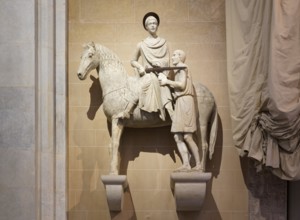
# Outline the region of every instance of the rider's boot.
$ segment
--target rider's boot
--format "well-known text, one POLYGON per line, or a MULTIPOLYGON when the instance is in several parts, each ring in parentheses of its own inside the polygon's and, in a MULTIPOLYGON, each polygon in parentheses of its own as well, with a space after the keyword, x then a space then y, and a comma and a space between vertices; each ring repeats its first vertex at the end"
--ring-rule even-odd
POLYGON ((124 111, 119 113, 116 117, 117 118, 125 119, 129 119, 131 114, 132 114, 135 107, 136 107, 136 103, 130 102, 129 102, 126 107, 124 111))

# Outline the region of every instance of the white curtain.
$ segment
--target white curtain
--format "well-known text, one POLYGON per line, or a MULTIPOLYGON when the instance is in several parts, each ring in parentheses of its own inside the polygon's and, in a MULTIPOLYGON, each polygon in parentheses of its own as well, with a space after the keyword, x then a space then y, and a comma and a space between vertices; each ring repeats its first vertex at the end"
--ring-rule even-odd
POLYGON ((275 175, 283 179, 300 180, 300 0, 226 0, 226 26, 227 48, 227 65, 230 105, 234 142, 241 155, 250 157, 256 160, 258 169, 269 167, 275 175))

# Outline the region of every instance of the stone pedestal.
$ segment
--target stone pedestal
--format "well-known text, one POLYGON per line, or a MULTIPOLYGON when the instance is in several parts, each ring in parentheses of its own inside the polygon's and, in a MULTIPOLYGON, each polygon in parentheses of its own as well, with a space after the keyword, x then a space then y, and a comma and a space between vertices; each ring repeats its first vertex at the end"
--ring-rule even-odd
POLYGON ((174 191, 175 201, 176 199, 176 205, 177 211, 197 211, 201 210, 202 205, 205 198, 206 192, 206 183, 211 179, 212 175, 211 173, 191 172, 173 172, 171 175, 171 186, 174 191))
POLYGON ((123 201, 123 197, 124 191, 127 187, 128 186, 127 179, 126 175, 102 175, 101 178, 102 181, 105 186, 108 204, 110 211, 121 211, 122 209, 123 201))

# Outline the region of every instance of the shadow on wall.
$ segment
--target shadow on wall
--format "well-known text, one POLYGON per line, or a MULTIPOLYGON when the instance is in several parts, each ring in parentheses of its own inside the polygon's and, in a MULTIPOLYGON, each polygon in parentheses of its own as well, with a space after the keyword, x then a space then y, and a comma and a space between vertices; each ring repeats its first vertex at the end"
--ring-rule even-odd
POLYGON ((92 84, 89 90, 90 96, 90 104, 89 108, 87 112, 87 117, 91 120, 93 120, 98 110, 102 104, 103 102, 102 95, 102 90, 100 84, 99 78, 93 77, 95 76, 90 75, 90 79, 92 80, 92 84))
MULTIPOLYGON (((140 153, 144 152, 145 153, 156 153, 160 154, 164 156, 167 155, 171 158, 174 163, 176 162, 176 158, 175 153, 179 158, 179 152, 177 151, 176 144, 173 138, 173 136, 170 132, 170 125, 165 127, 153 128, 145 128, 141 129, 135 128, 125 128, 122 138, 119 150, 121 155, 120 164, 120 175, 127 175, 128 166, 129 162, 134 160, 139 157, 140 153)), ((151 161, 148 162, 151 163, 151 161)))

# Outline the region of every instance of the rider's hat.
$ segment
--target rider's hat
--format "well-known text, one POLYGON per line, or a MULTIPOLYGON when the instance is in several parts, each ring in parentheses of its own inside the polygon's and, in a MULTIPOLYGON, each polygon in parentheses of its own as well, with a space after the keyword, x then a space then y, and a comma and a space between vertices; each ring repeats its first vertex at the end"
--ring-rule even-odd
POLYGON ((145 23, 147 18, 151 16, 155 17, 157 21, 157 25, 159 25, 160 21, 159 16, 154 12, 149 12, 146 14, 145 15, 143 19, 143 25, 146 30, 146 28, 145 23))

